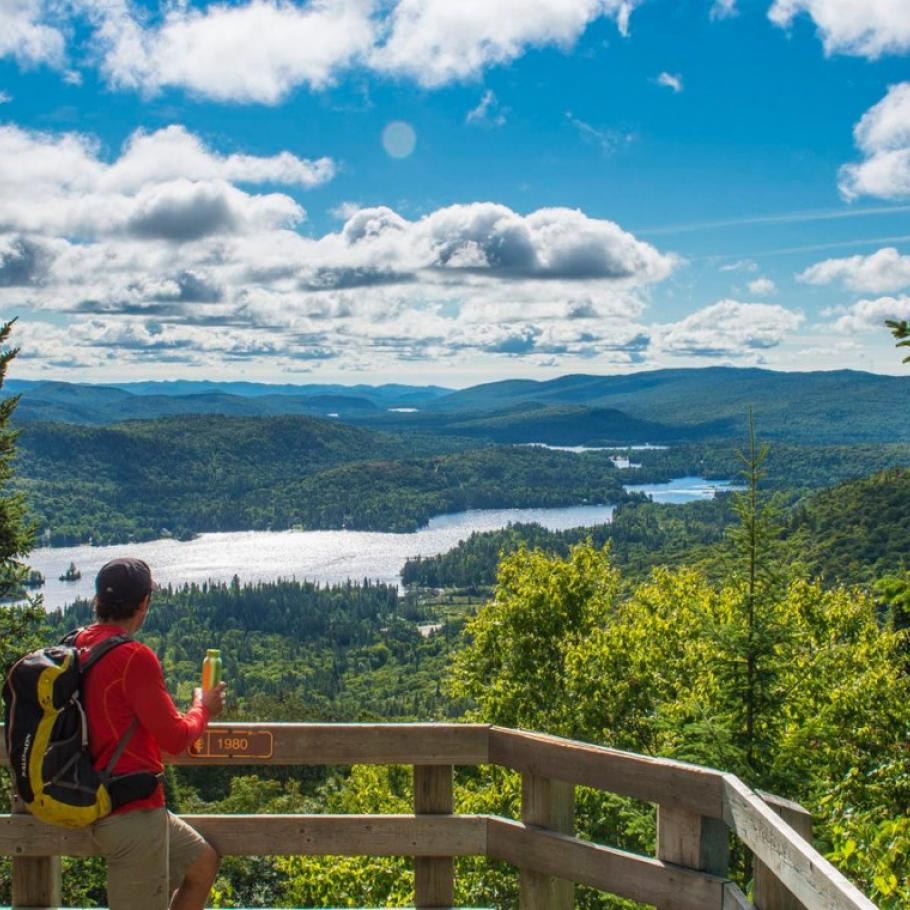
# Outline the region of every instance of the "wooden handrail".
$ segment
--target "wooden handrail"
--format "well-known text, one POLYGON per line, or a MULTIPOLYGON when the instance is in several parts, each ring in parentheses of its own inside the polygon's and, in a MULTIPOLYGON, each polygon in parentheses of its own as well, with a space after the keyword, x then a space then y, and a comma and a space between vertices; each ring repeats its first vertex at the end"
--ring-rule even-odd
MULTIPOLYGON (((182 817, 208 839, 223 856, 311 855, 448 857, 455 856, 484 856, 487 843, 487 817, 476 815, 453 816, 371 815, 187 815, 182 817)), ((30 816, 0 816, 0 855, 31 857, 60 855, 73 856, 91 856, 99 854, 89 829, 72 829, 50 826, 30 816)))
POLYGON ((492 818, 488 824, 488 856, 553 876, 565 878, 570 874, 573 881, 644 903, 687 910, 722 907, 723 889, 726 879, 564 835, 500 818, 492 818))
MULTIPOLYGON (((805 813, 802 808, 770 796, 774 809, 733 775, 681 762, 649 757, 546 735, 477 724, 212 724, 204 755, 167 756, 168 763, 187 765, 286 765, 407 764, 415 767, 415 815, 395 816, 186 816, 224 855, 399 855, 416 857, 417 907, 449 906, 452 892, 452 856, 485 856, 510 862, 522 868, 522 910, 571 906, 571 893, 557 885, 562 878, 669 910, 748 910, 752 905, 726 874, 728 826, 787 891, 768 889, 757 910, 787 910, 775 893, 792 895, 809 910, 875 910, 875 905, 817 852, 778 812, 805 813), (644 857, 572 837, 571 808, 575 785, 589 786, 659 805, 658 858, 644 857), (523 821, 476 815, 452 815, 451 789, 453 765, 496 764, 523 773, 525 799, 534 801, 523 809, 523 821), (231 752, 249 740, 267 747, 231 752)), ((12 855, 21 867, 47 856, 95 854, 88 832, 48 826, 27 815, 0 816, 0 854, 12 855)), ((0 745, 0 763, 6 763, 5 749, 0 745)))
POLYGON ((616 793, 656 804, 689 809, 714 818, 723 819, 723 774, 715 770, 672 760, 645 756, 537 733, 494 727, 490 728, 489 759, 491 763, 517 770, 616 793))
POLYGON ((725 792, 725 819, 732 830, 774 874, 796 898, 808 908, 835 910, 875 910, 875 905, 801 837, 770 807, 735 776, 728 774, 724 776, 725 792))
MULTIPOLYGON (((489 762, 489 725, 442 723, 383 724, 361 723, 328 724, 320 723, 237 723, 211 723, 207 730, 214 736, 238 733, 267 734, 272 742, 271 754, 266 757, 223 754, 211 757, 201 757, 187 753, 163 756, 167 764, 196 766, 205 765, 340 765, 363 764, 478 765, 489 762)), ((3 727, 0 723, 0 764, 8 764, 3 727)))

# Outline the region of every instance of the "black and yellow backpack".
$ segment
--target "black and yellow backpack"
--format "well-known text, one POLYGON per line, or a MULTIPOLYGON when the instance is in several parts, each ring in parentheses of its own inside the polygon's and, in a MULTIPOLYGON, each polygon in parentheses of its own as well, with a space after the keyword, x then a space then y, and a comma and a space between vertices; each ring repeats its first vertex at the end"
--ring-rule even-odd
POLYGON ((80 629, 67 635, 59 645, 35 651, 21 658, 12 668, 3 687, 6 747, 17 793, 30 813, 46 822, 69 827, 84 827, 99 820, 124 803, 151 795, 161 778, 149 772, 138 772, 114 777, 113 770, 139 723, 135 720, 125 732, 106 768, 95 770, 88 748, 88 726, 80 695, 85 675, 91 667, 117 646, 131 640, 127 635, 115 635, 96 645, 80 660, 80 650, 74 644, 80 629))

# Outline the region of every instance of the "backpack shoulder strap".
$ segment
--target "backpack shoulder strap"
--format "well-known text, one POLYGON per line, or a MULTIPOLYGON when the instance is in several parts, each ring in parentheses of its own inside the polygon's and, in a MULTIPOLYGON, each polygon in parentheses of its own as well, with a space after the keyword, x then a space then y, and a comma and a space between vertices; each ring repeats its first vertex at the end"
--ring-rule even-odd
POLYGON ((132 737, 138 728, 139 724, 138 718, 134 717, 130 724, 124 732, 119 741, 113 754, 105 768, 103 773, 105 777, 111 777, 117 763, 125 751, 132 737))
POLYGON ((85 629, 85 627, 80 627, 71 631, 60 640, 59 644, 67 646, 75 646, 78 637, 85 629))
POLYGON ((131 636, 123 634, 111 636, 90 649, 86 658, 81 664, 81 671, 84 673, 107 654, 115 648, 133 640, 131 636))
MULTIPOLYGON (((90 649, 86 658, 81 665, 81 670, 83 674, 112 650, 121 645, 134 640, 130 635, 123 634, 111 636, 90 649)), ((115 750, 103 772, 103 778, 110 778, 114 768, 122 756, 139 725, 138 718, 134 718, 123 734, 118 742, 115 750)))

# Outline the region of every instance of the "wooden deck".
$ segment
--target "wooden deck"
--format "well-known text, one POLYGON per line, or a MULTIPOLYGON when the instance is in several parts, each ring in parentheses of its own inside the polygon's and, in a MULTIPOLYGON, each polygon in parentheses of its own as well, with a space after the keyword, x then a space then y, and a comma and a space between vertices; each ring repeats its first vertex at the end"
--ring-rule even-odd
MULTIPOLYGON (((540 734, 483 725, 451 724, 215 724, 195 753, 170 757, 171 763, 189 765, 297 765, 404 764, 414 766, 414 814, 378 816, 297 815, 273 816, 210 815, 185 817, 225 856, 314 855, 410 856, 415 858, 415 905, 419 908, 452 908, 454 897, 454 856, 488 856, 520 868, 522 910, 570 910, 577 883, 667 910, 875 910, 875 906, 810 845, 811 820, 803 808, 771 795, 754 793, 733 775, 675 761, 653 758, 540 734), (657 856, 642 856, 574 837, 574 788, 580 784, 657 804, 657 856), (522 774, 522 819, 453 814, 453 767, 494 763, 522 774), (754 905, 727 876, 731 832, 755 855, 754 905)), ((56 906, 59 902, 59 855, 86 856, 96 852, 87 831, 49 827, 26 814, 0 815, 0 854, 14 856, 14 907, 56 906)))

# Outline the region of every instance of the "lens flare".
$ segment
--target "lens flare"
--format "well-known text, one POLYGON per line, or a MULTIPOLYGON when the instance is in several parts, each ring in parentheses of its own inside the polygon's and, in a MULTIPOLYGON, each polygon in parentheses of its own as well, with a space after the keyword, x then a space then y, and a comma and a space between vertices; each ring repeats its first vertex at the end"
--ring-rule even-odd
POLYGON ((391 157, 398 159, 403 159, 409 157, 415 149, 417 137, 414 128, 409 124, 403 121, 393 121, 384 128, 382 135, 382 144, 387 154, 391 157))

